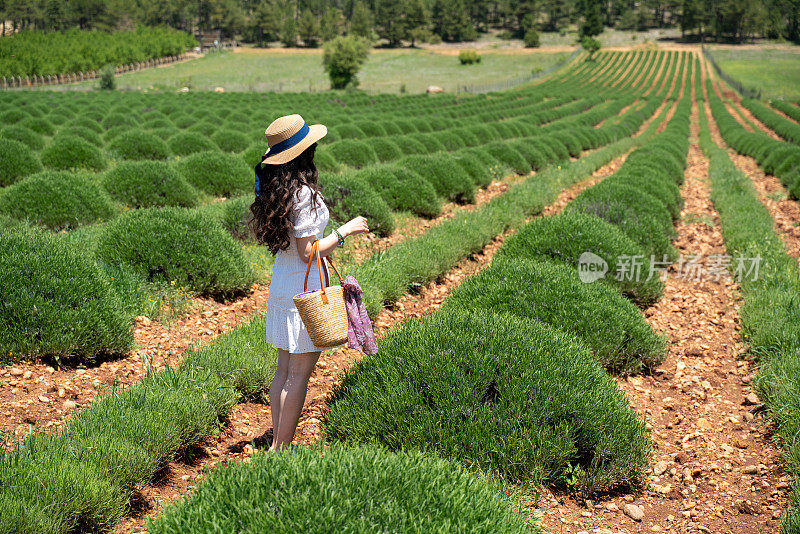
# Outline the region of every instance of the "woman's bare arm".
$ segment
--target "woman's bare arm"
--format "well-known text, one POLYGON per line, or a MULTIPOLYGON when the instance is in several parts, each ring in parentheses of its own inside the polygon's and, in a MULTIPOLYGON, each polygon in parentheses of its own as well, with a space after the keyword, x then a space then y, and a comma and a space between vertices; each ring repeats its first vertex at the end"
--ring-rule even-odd
MULTIPOLYGON (((364 217, 357 217, 342 225, 337 229, 342 236, 346 237, 363 233, 369 232, 367 221, 364 217)), ((317 237, 314 236, 296 238, 298 255, 303 262, 307 263, 311 254, 312 246, 317 237)), ((319 240, 318 248, 321 257, 329 255, 338 245, 338 238, 333 231, 330 235, 319 240)))

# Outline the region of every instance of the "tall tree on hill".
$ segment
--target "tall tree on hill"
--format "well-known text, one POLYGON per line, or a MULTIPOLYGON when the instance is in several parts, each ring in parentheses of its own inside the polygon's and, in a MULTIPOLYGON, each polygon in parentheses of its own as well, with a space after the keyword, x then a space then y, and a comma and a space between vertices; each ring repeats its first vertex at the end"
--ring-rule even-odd
POLYGON ((424 0, 405 0, 404 7, 404 19, 407 35, 411 42, 411 46, 414 47, 416 41, 422 38, 428 32, 427 28, 429 24, 430 18, 424 0))
POLYGON ((387 40, 390 46, 398 46, 402 39, 406 37, 406 29, 403 14, 403 4, 395 0, 375 0, 375 24, 378 36, 387 40))
POLYGON ((580 28, 580 35, 592 37, 598 35, 603 32, 602 17, 603 0, 583 0, 583 22, 580 28))
POLYGON ((250 25, 251 27, 251 33, 257 40, 259 45, 263 46, 264 42, 274 41, 278 39, 280 24, 280 20, 274 4, 267 0, 262 0, 256 7, 251 17, 250 25))
POLYGON ((372 39, 372 35, 374 26, 374 21, 372 12, 368 6, 362 1, 357 1, 354 5, 352 15, 350 19, 349 32, 350 34, 362 37, 368 39, 372 39))

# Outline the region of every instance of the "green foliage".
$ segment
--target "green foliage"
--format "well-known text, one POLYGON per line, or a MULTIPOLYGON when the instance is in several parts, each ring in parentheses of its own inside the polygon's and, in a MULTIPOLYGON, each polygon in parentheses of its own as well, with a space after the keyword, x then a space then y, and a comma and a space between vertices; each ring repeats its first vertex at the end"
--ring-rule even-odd
POLYGON ((377 137, 365 139, 364 142, 374 150, 378 160, 382 163, 392 161, 400 158, 403 154, 398 145, 389 138, 377 137))
POLYGON ((347 165, 354 168, 359 168, 374 163, 379 162, 377 156, 371 145, 361 141, 357 141, 349 139, 343 139, 343 140, 332 143, 326 147, 326 148, 337 162, 347 165))
POLYGON ((344 222, 358 216, 363 216, 369 221, 371 230, 378 235, 387 236, 394 231, 394 219, 385 201, 359 173, 350 172, 343 174, 321 174, 319 180, 322 187, 326 205, 335 221, 344 222))
POLYGON ((0 139, 0 186, 7 186, 12 184, 24 177, 39 171, 42 169, 42 165, 38 158, 31 151, 29 147, 18 141, 4 137, 0 139))
POLYGON ((97 132, 84 126, 72 125, 59 130, 57 136, 57 137, 66 136, 77 136, 97 147, 101 149, 104 145, 103 140, 97 132))
POLYGON ((481 62, 481 57, 476 50, 470 49, 462 49, 459 53, 459 60, 462 65, 466 65, 477 64, 481 62))
POLYGON ((107 171, 104 176, 102 182, 105 189, 118 201, 132 208, 140 208, 169 206, 192 207, 199 203, 199 196, 196 190, 170 165, 164 162, 156 161, 126 161, 107 171))
POLYGON ((221 129, 211 136, 211 140, 221 149, 226 152, 239 153, 245 150, 249 144, 249 137, 243 133, 228 129, 221 129))
POLYGON ((264 320, 262 316, 231 333, 221 335, 202 348, 188 353, 178 368, 157 372, 151 370, 141 382, 130 387, 113 389, 78 414, 61 433, 34 434, 21 446, 0 458, 0 512, 4 519, 3 528, 9 532, 30 533, 110 530, 130 511, 130 501, 181 448, 189 449, 218 430, 220 418, 228 414, 239 399, 257 397, 266 391, 277 357, 276 352, 264 342, 264 320))
POLYGON ((369 44, 364 39, 354 35, 344 37, 340 36, 324 44, 323 65, 329 76, 332 89, 343 89, 348 86, 358 86, 357 72, 366 60, 369 53, 369 44))
POLYGON ((436 217, 441 211, 441 206, 435 190, 432 184, 417 173, 412 170, 400 165, 378 165, 366 167, 357 173, 364 179, 383 199, 391 209, 399 211, 410 211, 415 214, 424 217, 436 217))
POLYGON ((493 484, 453 463, 418 452, 391 453, 380 448, 333 446, 328 448, 302 448, 291 454, 259 453, 249 462, 218 470, 201 483, 189 499, 178 502, 167 509, 162 517, 148 524, 147 530, 153 534, 218 532, 239 529, 264 532, 278 530, 307 531, 310 523, 320 532, 412 531, 427 532, 521 533, 529 531, 523 520, 493 484), (275 513, 262 513, 266 501, 275 513), (307 495, 316 495, 320 502, 313 503, 307 495))
POLYGON ((242 193, 250 193, 253 189, 253 170, 236 156, 222 153, 218 151, 210 151, 193 154, 176 163, 178 171, 187 182, 205 193, 216 196, 230 197, 242 193))
POLYGON ((55 171, 45 171, 29 177, 7 188, 0 197, 0 212, 19 220, 27 220, 33 223, 45 226, 53 230, 72 228, 112 218, 118 211, 109 197, 90 175, 55 171))
POLYGON ((525 46, 531 48, 535 48, 540 46, 540 39, 539 34, 535 27, 530 27, 525 33, 523 39, 525 46))
POLYGON ((645 251, 615 226, 593 215, 575 212, 566 212, 559 215, 538 219, 507 240, 499 253, 503 256, 532 259, 542 261, 555 261, 578 268, 579 258, 585 252, 589 252, 601 258, 607 265, 608 269, 602 280, 616 287, 640 306, 647 306, 657 301, 662 296, 663 286, 656 273, 649 281, 646 267, 642 269, 643 275, 637 280, 626 271, 621 270, 620 263, 624 257, 634 257, 649 258, 645 251))
MULTIPOLYGON (((119 301, 92 258, 87 257, 58 238, 41 231, 22 228, 0 232, 0 291, 4 295, 0 310, 0 362, 12 362, 22 358, 45 356, 64 358, 70 357, 82 362, 90 362, 101 354, 125 352, 131 347, 133 341, 130 318, 121 313, 119 301)), ((2 481, 2 487, 8 487, 9 481, 2 481)), ((7 472, 0 467, 0 477, 7 472)))
POLYGON ((135 160, 162 160, 167 158, 170 154, 169 148, 165 142, 153 134, 137 129, 131 129, 119 135, 110 143, 108 148, 111 153, 120 159, 135 160))
POLYGON ((196 40, 187 33, 163 27, 140 27, 136 30, 110 33, 101 31, 86 31, 71 29, 64 32, 22 31, 0 41, 0 76, 42 76, 97 70, 106 64, 118 65, 144 61, 148 59, 180 54, 196 44, 196 40))
POLYGON ((221 226, 185 209, 168 207, 143 209, 128 212, 109 223, 100 237, 98 245, 98 257, 112 265, 128 265, 147 280, 186 287, 199 294, 221 299, 231 298, 248 291, 254 280, 254 274, 243 256, 241 248, 221 226))
POLYGON ((601 48, 601 43, 597 40, 588 35, 581 38, 581 47, 589 53, 589 59, 591 59, 596 52, 601 48))
POLYGON ((116 89, 115 67, 113 64, 109 64, 100 69, 100 75, 98 85, 101 90, 112 90, 116 89))
POLYGON ((35 132, 23 126, 22 126, 12 124, 0 130, 0 136, 3 139, 7 139, 17 141, 27 146, 29 149, 38 151, 42 149, 45 145, 43 137, 35 132))
POLYGON ((575 338, 537 322, 485 310, 475 313, 450 308, 407 323, 383 338, 379 352, 350 366, 342 383, 335 387, 322 423, 325 440, 383 445, 393 451, 415 448, 497 474, 509 481, 566 486, 567 469, 576 464, 581 467, 575 487, 588 492, 641 484, 648 462, 650 445, 643 422, 630 407, 614 381, 599 366, 586 348, 575 338))
POLYGON ((169 139, 168 143, 170 151, 178 156, 187 156, 199 152, 218 150, 218 146, 208 138, 201 134, 194 132, 186 131, 177 134, 169 139))
POLYGON ((539 321, 580 337, 608 371, 625 374, 652 371, 665 357, 665 340, 656 335, 633 304, 607 285, 585 283, 580 280, 576 271, 564 265, 548 262, 537 262, 521 259, 499 259, 478 274, 469 278, 457 288, 446 302, 445 307, 504 312, 539 321))
POLYGON ((51 144, 41 152, 41 160, 45 167, 57 170, 84 170, 101 171, 105 169, 107 165, 104 155, 98 148, 76 135, 68 135, 56 136, 51 144))
POLYGON ((419 155, 409 156, 397 161, 397 165, 405 167, 419 174, 431 182, 439 195, 446 200, 464 203, 471 203, 475 201, 475 185, 468 174, 462 170, 460 166, 454 162, 452 157, 446 154, 438 154, 423 156, 419 155))

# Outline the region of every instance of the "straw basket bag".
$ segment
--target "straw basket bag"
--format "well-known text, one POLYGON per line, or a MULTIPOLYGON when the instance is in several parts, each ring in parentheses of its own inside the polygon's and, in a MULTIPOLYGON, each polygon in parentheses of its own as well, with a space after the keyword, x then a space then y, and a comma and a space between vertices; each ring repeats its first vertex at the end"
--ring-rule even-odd
MULTIPOLYGON (((325 280, 323 284, 323 269, 318 248, 318 242, 314 241, 304 280, 304 292, 292 297, 313 344, 319 348, 334 347, 344 344, 348 339, 348 319, 342 286, 338 285, 327 287, 329 283, 327 269, 325 273, 325 280), (307 291, 307 283, 311 265, 316 258, 320 280, 321 290, 307 291)), ((334 270, 341 281, 342 276, 329 258, 325 258, 334 270)))

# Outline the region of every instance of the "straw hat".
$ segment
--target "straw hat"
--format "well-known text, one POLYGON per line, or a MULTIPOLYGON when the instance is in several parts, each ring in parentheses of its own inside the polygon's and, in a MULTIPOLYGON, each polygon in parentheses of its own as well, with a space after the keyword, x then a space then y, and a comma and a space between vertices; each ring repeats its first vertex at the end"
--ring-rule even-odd
POLYGON ((269 147, 261 163, 274 165, 286 163, 301 154, 304 150, 327 134, 327 127, 321 124, 307 125, 302 117, 298 114, 293 114, 276 118, 268 127, 265 132, 269 147))

